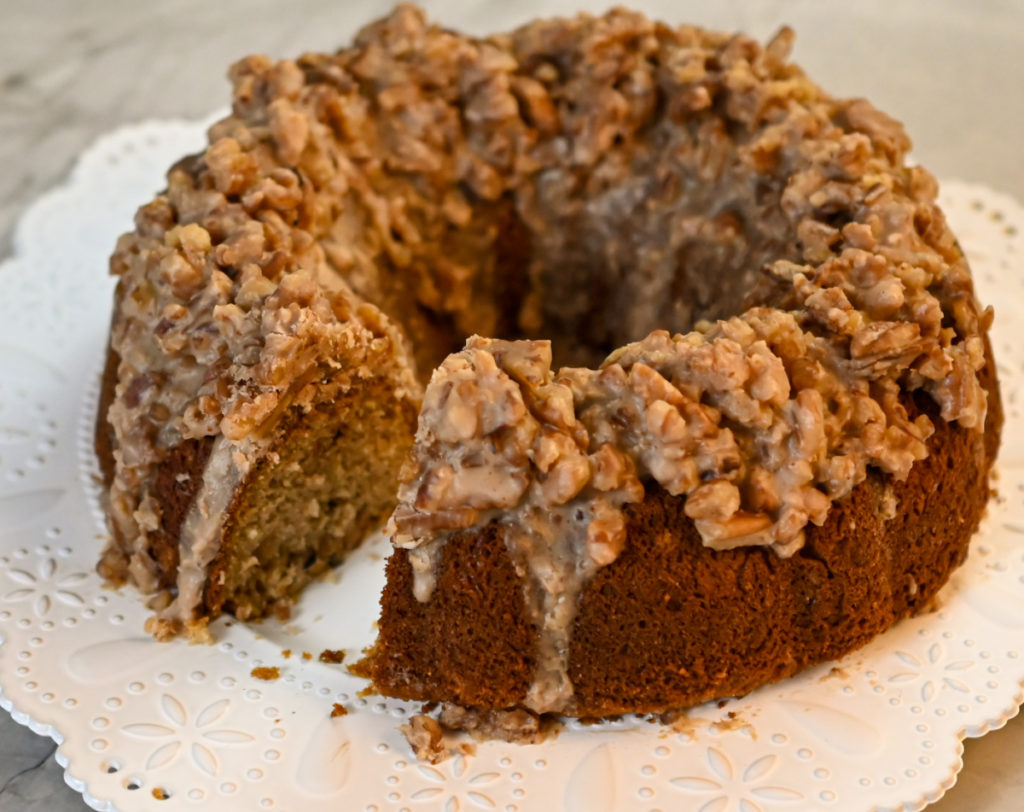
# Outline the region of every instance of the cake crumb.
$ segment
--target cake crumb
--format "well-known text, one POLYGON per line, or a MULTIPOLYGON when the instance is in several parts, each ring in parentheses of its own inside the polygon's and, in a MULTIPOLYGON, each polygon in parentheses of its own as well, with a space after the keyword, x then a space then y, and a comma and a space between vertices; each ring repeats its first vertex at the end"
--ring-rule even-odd
POLYGON ((400 726, 400 730, 408 741, 418 761, 426 761, 432 764, 437 764, 444 760, 451 754, 445 742, 444 732, 437 720, 424 714, 417 714, 409 718, 409 723, 400 726))
POLYGON ((732 731, 745 733, 756 740, 756 733, 753 726, 733 711, 729 711, 724 718, 718 720, 710 723, 710 728, 719 732, 728 732, 732 731))
POLYGON ((280 668, 276 666, 271 667, 256 667, 252 669, 251 676, 257 679, 268 681, 276 680, 280 678, 280 668))
POLYGON ((170 798, 170 796, 162 787, 157 787, 152 790, 152 794, 155 799, 160 800, 166 800, 170 798))
POLYGON ((339 664, 343 662, 345 655, 345 650, 338 650, 324 649, 319 655, 319 661, 324 663, 333 664, 339 664))
POLYGON ((348 709, 343 705, 339 703, 334 703, 330 716, 330 718, 335 718, 346 715, 349 713, 348 709))
MULTIPOLYGON (((689 716, 685 710, 675 710, 656 715, 652 719, 662 724, 665 728, 673 733, 687 736, 691 742, 697 740, 700 730, 709 729, 718 732, 725 732, 734 731, 746 734, 753 740, 757 739, 756 729, 751 723, 734 711, 728 711, 721 719, 713 720, 697 716, 689 716)), ((728 702, 717 703, 720 709, 728 702)))
POLYGON ((709 724, 706 719, 691 717, 684 711, 670 711, 660 715, 658 718, 663 725, 675 733, 685 735, 692 741, 696 740, 698 731, 709 724))
POLYGON ((292 655, 292 651, 290 649, 286 649, 282 651, 282 655, 285 659, 289 659, 292 655))
POLYGON ((308 661, 312 659, 312 655, 311 653, 307 651, 303 651, 301 656, 304 661, 308 661))

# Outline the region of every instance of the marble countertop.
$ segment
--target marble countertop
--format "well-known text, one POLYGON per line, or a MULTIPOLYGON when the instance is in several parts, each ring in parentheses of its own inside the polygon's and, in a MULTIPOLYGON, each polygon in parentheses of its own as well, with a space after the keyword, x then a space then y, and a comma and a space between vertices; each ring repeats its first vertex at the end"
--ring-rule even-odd
MULTIPOLYGON (((390 1, 303 0, 285 5, 271 0, 172 0, 150 5, 121 0, 51 0, 39 5, 0 0, 5 43, 0 52, 0 259, 11 252, 15 222, 29 201, 64 178, 77 154, 103 131, 146 118, 199 117, 226 103, 226 66, 236 58, 255 51, 282 56, 342 45, 361 24, 388 10, 390 1)), ((1024 128, 1024 4, 994 0, 917 2, 792 0, 700 2, 693 0, 638 0, 634 4, 666 20, 744 30, 764 39, 784 22, 798 30, 795 58, 825 87, 837 95, 863 95, 906 123, 919 161, 940 177, 980 182, 1024 200, 1024 170, 1019 137, 1024 128)), ((940 812, 1019 810, 1024 774, 1017 755, 1024 751, 1024 718, 1017 717, 1000 730, 965 743, 965 767, 956 786, 932 808, 940 812)), ((81 797, 67 787, 53 757, 54 745, 0 713, 0 810, 85 810, 81 797)), ((575 0, 509 3, 498 0, 439 0, 423 3, 436 20, 473 32, 499 30, 542 13, 568 13, 586 6, 601 8, 606 4, 575 0)))

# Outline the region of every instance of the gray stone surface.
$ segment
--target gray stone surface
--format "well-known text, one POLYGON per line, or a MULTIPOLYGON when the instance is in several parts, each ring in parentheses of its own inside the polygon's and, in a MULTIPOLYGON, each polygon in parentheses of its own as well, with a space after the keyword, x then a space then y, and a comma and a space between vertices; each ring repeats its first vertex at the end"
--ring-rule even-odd
POLYGON ((53 753, 56 746, 52 740, 35 734, 27 728, 18 724, 7 714, 0 712, 0 797, 2 797, 2 790, 23 773, 34 769, 53 753))
MULTIPOLYGON (((341 45, 358 26, 391 6, 389 1, 304 0, 287 4, 269 0, 167 0, 156 4, 125 0, 47 0, 45 4, 0 0, 0 258, 10 252, 13 225, 28 202, 65 176, 76 154, 105 130, 148 117, 199 117, 226 103, 225 67, 250 51, 282 56, 341 45)), ((1024 3, 999 0, 900 2, 896 0, 762 0, 758 1, 634 0, 662 18, 746 31, 764 38, 785 21, 798 30, 796 57, 816 80, 838 95, 863 95, 907 123, 920 161, 940 176, 979 181, 1024 200, 1024 170, 1019 137, 1024 128, 1024 3)), ((961 782, 934 808, 943 812, 1019 810, 1024 776, 1016 755, 1024 752, 1024 722, 1017 718, 1003 730, 967 743, 961 782)), ((66 786, 51 753, 54 746, 0 713, 0 810, 83 810, 82 800, 66 786)), ((587 0, 469 0, 429 0, 423 4, 443 23, 478 32, 501 29, 541 13, 569 13, 587 0)))
POLYGON ((80 795, 69 787, 63 780, 63 771, 54 758, 56 744, 49 738, 39 736, 16 722, 6 713, 0 712, 0 812, 80 812, 86 808, 80 795))

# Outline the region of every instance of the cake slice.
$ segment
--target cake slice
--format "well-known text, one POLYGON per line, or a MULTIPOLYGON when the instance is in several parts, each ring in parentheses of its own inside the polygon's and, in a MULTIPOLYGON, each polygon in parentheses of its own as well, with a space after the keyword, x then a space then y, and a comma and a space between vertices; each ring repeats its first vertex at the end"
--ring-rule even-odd
MULTIPOLYGON (((207 639, 208 621, 227 611, 242 620, 283 612, 311 579, 333 566, 383 520, 394 504, 394 479, 408 449, 422 393, 403 339, 376 308, 358 301, 342 287, 327 293, 300 271, 271 282, 262 277, 257 306, 244 307, 246 281, 232 303, 223 296, 227 277, 210 262, 207 232, 193 225, 180 228, 170 240, 133 235, 123 241, 114 262, 125 262, 103 384, 96 446, 108 488, 112 535, 99 566, 100 573, 114 584, 129 581, 149 595, 154 614, 146 628, 160 640, 183 634, 194 640, 207 639), (161 301, 146 268, 161 268, 184 261, 196 287, 192 309, 161 301), (216 349, 217 364, 204 364, 202 356, 218 338, 228 345, 216 349)), ((143 233, 150 213, 144 209, 139 217, 143 233)))
POLYGON ((801 529, 799 544, 773 544, 746 531, 763 532, 767 523, 753 514, 734 513, 747 536, 725 540, 695 516, 693 492, 687 497, 651 450, 671 459, 671 442, 650 438, 605 445, 609 435, 628 436, 632 415, 621 398, 587 392, 586 378, 627 379, 621 364, 631 352, 611 357, 599 372, 571 369, 552 374, 547 342, 500 342, 472 338, 464 351, 446 360, 427 389, 417 439, 390 528, 396 548, 388 563, 377 641, 365 665, 378 691, 387 696, 442 705, 441 724, 508 738, 535 738, 547 714, 594 718, 627 713, 662 713, 742 694, 858 648, 902 618, 927 609, 939 588, 964 558, 989 498, 989 473, 998 446, 1002 414, 992 362, 980 374, 990 405, 983 433, 942 420, 934 400, 921 393, 900 396, 909 417, 935 423, 924 456, 901 477, 868 467, 862 481, 829 506, 825 516, 801 529))

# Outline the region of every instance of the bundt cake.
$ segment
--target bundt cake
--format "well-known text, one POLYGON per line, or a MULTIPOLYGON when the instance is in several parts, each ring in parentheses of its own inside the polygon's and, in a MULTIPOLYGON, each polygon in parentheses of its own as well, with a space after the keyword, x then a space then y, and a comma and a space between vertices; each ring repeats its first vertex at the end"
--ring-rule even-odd
POLYGON ((377 642, 365 665, 382 694, 448 704, 448 721, 506 729, 545 712, 591 717, 634 711, 659 712, 738 693, 846 652, 927 603, 963 557, 986 502, 1002 417, 987 332, 992 314, 977 303, 966 261, 935 202, 936 184, 925 170, 904 163, 910 144, 900 125, 862 100, 833 100, 787 61, 793 34, 784 28, 765 48, 746 37, 660 24, 628 11, 535 22, 508 34, 476 39, 430 25, 415 6, 401 6, 338 53, 277 62, 253 56, 233 66, 233 114, 211 127, 209 148, 171 168, 167 190, 142 209, 111 260, 118 282, 96 445, 109 487, 111 536, 100 572, 154 594, 154 634, 203 636, 208 619, 228 610, 243 619, 275 611, 388 515, 395 551, 389 561, 377 642))

